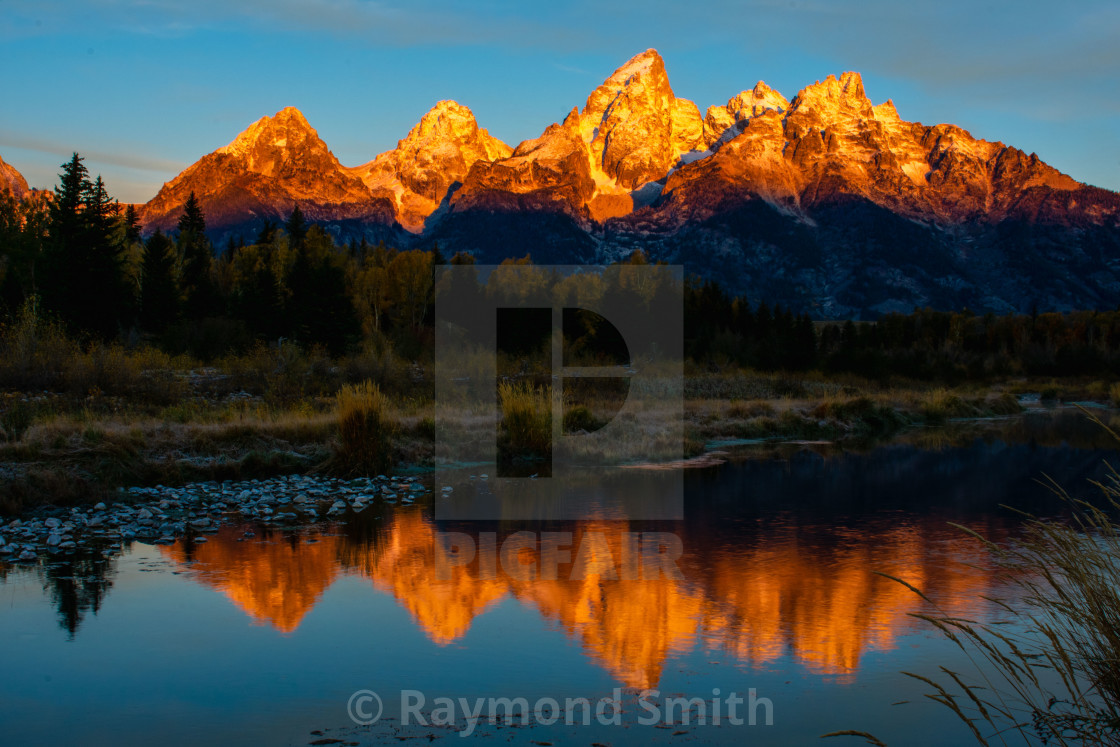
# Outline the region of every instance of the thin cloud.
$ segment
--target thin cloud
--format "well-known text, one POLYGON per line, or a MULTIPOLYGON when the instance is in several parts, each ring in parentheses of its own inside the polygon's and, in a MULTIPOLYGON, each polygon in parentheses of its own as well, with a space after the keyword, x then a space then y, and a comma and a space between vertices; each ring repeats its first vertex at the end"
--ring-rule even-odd
POLYGON ((114 166, 166 174, 180 172, 187 166, 181 162, 134 153, 125 153, 77 147, 72 144, 63 144, 48 140, 10 132, 0 132, 0 145, 8 147, 45 153, 68 159, 75 150, 88 162, 94 162, 114 166))
POLYGON ((579 68, 558 63, 553 63, 553 67, 558 70, 582 75, 594 75, 589 71, 579 68))

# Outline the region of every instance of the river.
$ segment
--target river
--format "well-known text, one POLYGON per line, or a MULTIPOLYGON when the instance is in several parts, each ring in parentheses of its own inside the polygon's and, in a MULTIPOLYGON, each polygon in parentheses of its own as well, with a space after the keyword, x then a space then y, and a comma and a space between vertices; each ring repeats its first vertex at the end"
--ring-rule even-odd
MULTIPOLYGON (((949 522, 961 523, 995 540, 1014 536, 1019 520, 1003 503, 1046 515, 1060 512, 1060 503, 1038 481, 1044 474, 1088 496, 1087 480, 1102 478, 1112 445, 1076 424, 1074 437, 1055 435, 1053 425, 1014 421, 910 435, 898 442, 852 451, 813 443, 731 449, 722 464, 684 471, 685 520, 677 522, 626 522, 610 516, 536 525, 507 522, 449 524, 433 521, 430 504, 369 507, 357 519, 278 529, 246 521, 224 526, 204 542, 159 546, 133 540, 109 558, 77 554, 26 565, 0 564, 0 741, 9 744, 364 744, 410 737, 457 743, 459 735, 529 744, 815 743, 820 734, 839 729, 868 730, 890 744, 968 744, 968 732, 947 709, 923 697, 928 687, 900 673, 904 670, 935 676, 939 665, 969 671, 957 648, 910 613, 936 611, 910 590, 874 572, 896 575, 921 588, 942 611, 990 619, 998 613, 981 596, 1007 594, 980 545, 949 522), (628 545, 667 535, 680 540, 673 573, 628 578, 623 564, 628 545), (488 723, 487 708, 498 698, 522 698, 539 712, 526 724, 488 723), (448 556, 447 532, 478 542, 471 556, 448 556), (537 541, 502 554, 507 539, 527 533, 537 541), (380 698, 380 720, 365 726, 378 705, 364 690, 380 698), (482 720, 466 718, 477 703, 482 720)), ((860 745, 859 738, 824 742, 860 745)))

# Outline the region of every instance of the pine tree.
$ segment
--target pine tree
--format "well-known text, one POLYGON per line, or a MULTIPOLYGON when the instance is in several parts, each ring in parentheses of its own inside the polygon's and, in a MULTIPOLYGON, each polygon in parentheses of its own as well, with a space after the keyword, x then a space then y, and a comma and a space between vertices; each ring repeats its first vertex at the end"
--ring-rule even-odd
POLYGON ((184 211, 178 222, 178 252, 180 260, 180 285, 183 296, 183 313, 188 320, 199 320, 215 313, 217 298, 211 278, 213 248, 205 233, 206 227, 204 215, 194 193, 191 192, 184 207, 184 211))
POLYGON ((102 178, 98 175, 91 186, 84 209, 88 262, 88 273, 84 278, 82 295, 87 303, 80 322, 90 330, 103 337, 109 337, 116 334, 133 300, 125 279, 125 248, 116 231, 119 209, 118 203, 109 195, 102 178))
POLYGON ((275 237, 276 229, 276 225, 273 221, 266 219, 254 243, 261 246, 271 245, 275 237))
POLYGON ((18 201, 9 190, 0 191, 0 315, 14 314, 29 297, 38 293, 36 285, 36 264, 41 262, 46 236, 49 212, 45 200, 28 198, 18 201))
POLYGON ((126 208, 123 219, 124 223, 125 237, 125 241, 130 244, 142 241, 140 223, 138 215, 134 205, 130 204, 126 208))
POLYGON ((140 325, 144 330, 157 333, 161 332, 175 320, 178 314, 179 296, 174 276, 174 243, 157 228, 145 245, 142 262, 139 306, 140 310, 140 325))
POLYGON ((288 219, 285 224, 285 230, 289 237, 289 242, 292 247, 298 247, 302 245, 307 235, 307 225, 301 210, 297 204, 293 209, 288 219))
POLYGON ((117 237, 116 224, 119 205, 110 197, 100 176, 92 183, 80 156, 74 152, 72 159, 65 164, 51 209, 48 244, 44 251, 44 306, 57 314, 73 331, 90 332, 107 338, 117 332, 125 310, 130 304, 129 291, 123 276, 123 247, 117 237))

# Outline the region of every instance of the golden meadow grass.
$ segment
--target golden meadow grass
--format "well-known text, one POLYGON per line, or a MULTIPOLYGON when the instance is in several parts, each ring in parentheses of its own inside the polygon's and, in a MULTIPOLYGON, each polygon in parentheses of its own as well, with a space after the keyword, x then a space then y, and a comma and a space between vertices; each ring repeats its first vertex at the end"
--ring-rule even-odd
POLYGON ((376 384, 367 380, 359 384, 343 386, 337 395, 337 413, 339 433, 339 445, 336 456, 336 467, 342 471, 372 474, 388 471, 392 463, 393 443, 400 428, 389 399, 376 384))
POLYGON ((502 413, 500 446, 505 447, 513 455, 525 455, 546 456, 551 452, 552 434, 551 394, 548 389, 531 385, 525 382, 505 382, 498 385, 499 405, 502 413))

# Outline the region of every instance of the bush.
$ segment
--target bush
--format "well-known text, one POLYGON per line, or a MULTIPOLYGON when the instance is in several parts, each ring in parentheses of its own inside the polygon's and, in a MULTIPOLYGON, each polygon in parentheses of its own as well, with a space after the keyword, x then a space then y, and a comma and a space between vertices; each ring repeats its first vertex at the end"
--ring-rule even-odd
POLYGON ((373 474, 387 472, 391 466, 393 445, 398 426, 387 398, 373 382, 367 381, 359 384, 345 386, 337 393, 337 403, 340 444, 336 457, 336 465, 346 472, 373 474))
POLYGON ((0 432, 11 442, 19 441, 34 422, 36 413, 34 405, 27 402, 17 400, 7 404, 0 413, 0 432))
POLYGON ((1023 409, 1017 397, 1009 393, 1005 392, 986 403, 989 409, 996 415, 1011 415, 1020 413, 1023 409))
POLYGON ((565 410, 563 418, 563 428, 565 433, 575 433, 581 431, 591 432, 597 430, 603 426, 604 422, 595 417, 588 407, 582 405, 578 405, 565 410))
POLYGON ((977 414, 976 410, 958 396, 943 389, 937 389, 928 393, 921 402, 920 410, 927 424, 939 424, 945 422, 948 418, 973 416, 977 414))

